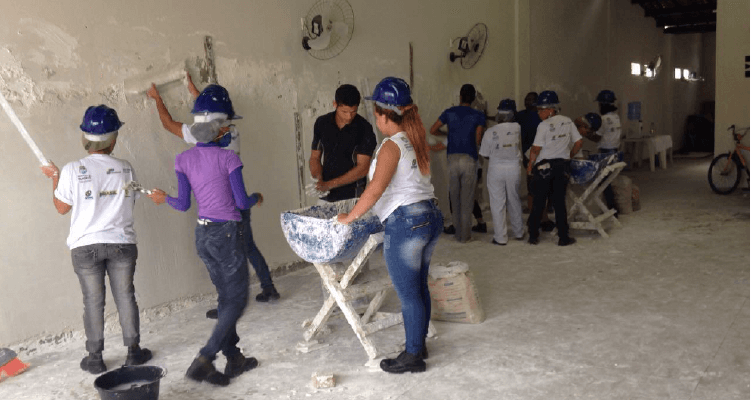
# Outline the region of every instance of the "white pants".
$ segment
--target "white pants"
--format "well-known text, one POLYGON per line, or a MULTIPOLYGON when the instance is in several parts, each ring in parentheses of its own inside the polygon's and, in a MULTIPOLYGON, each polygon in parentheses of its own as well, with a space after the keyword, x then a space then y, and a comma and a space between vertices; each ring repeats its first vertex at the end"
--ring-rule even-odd
POLYGON ((508 242, 506 222, 506 210, 508 207, 508 218, 514 238, 521 238, 524 234, 521 203, 519 193, 521 168, 519 163, 495 163, 488 166, 487 179, 487 186, 494 229, 494 240, 499 243, 504 244, 508 242))

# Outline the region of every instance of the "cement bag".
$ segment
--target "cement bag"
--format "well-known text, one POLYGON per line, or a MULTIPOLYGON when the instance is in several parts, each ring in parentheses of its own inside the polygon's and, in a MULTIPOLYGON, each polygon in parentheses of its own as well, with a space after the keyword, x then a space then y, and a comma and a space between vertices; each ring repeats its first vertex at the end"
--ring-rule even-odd
POLYGON ((632 184, 631 179, 623 175, 620 175, 612 181, 611 185, 613 189, 616 207, 620 214, 628 214, 633 211, 632 202, 632 184))
POLYGON ((479 295, 471 273, 466 263, 456 261, 445 265, 435 265, 430 267, 428 283, 431 296, 431 319, 444 321, 466 323, 482 323, 486 318, 480 302, 479 295))
POLYGON ((639 211, 641 207, 640 206, 640 194, 638 186, 632 183, 632 205, 633 211, 639 211))

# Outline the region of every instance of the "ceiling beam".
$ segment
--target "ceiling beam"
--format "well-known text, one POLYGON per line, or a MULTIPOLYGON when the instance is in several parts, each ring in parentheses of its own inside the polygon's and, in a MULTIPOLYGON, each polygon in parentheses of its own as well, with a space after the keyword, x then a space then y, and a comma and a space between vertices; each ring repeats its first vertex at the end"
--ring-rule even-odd
POLYGON ((664 29, 662 33, 669 34, 686 34, 697 33, 716 32, 716 24, 702 24, 700 25, 689 25, 669 27, 664 29))
POLYGON ((694 12, 704 12, 713 11, 717 8, 716 1, 708 4, 695 5, 679 7, 668 8, 662 9, 655 9, 645 10, 645 17, 661 17, 671 15, 682 14, 694 12))
POLYGON ((705 13, 703 14, 686 15, 684 16, 656 17, 655 19, 657 27, 672 26, 677 26, 701 24, 712 23, 716 23, 717 18, 715 13, 705 13))

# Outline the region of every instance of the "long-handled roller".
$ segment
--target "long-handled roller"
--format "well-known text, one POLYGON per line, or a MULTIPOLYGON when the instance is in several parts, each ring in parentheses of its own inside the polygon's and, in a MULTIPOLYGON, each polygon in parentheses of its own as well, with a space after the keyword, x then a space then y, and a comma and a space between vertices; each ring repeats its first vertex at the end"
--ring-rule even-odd
POLYGON ((0 90, 0 104, 17 129, 43 166, 47 166, 51 164, 44 156, 42 152, 31 137, 2 93, 0 90))

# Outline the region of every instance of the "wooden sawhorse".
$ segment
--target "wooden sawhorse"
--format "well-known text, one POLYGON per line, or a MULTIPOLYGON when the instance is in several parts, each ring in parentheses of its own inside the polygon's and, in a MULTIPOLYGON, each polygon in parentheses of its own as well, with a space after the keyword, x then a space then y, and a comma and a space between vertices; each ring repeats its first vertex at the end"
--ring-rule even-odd
MULTIPOLYGON (((341 280, 337 280, 336 274, 331 264, 323 263, 313 263, 322 279, 327 290, 330 294, 304 334, 304 339, 309 342, 314 336, 325 324, 332 313, 335 306, 339 307, 371 360, 377 358, 379 353, 372 341, 368 336, 378 331, 403 323, 402 313, 382 313, 378 311, 382 304, 388 291, 393 287, 390 278, 359 284, 351 284, 361 270, 363 265, 383 241, 384 233, 380 232, 370 236, 357 255, 347 268, 341 280), (360 317, 350 302, 365 295, 376 293, 364 314, 360 317)), ((386 354, 391 353, 395 349, 390 349, 386 354)))
POLYGON ((597 231, 602 237, 607 238, 609 237, 603 228, 601 224, 611 218, 615 227, 621 227, 621 224, 615 216, 616 210, 608 208, 600 198, 601 194, 619 174, 627 164, 623 162, 615 162, 603 168, 589 184, 581 195, 576 196, 571 184, 567 191, 568 197, 574 202, 569 210, 568 215, 572 221, 568 223, 571 229, 592 230, 597 231), (595 217, 586 205, 590 201, 594 202, 600 209, 602 213, 595 217))

